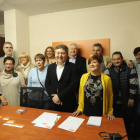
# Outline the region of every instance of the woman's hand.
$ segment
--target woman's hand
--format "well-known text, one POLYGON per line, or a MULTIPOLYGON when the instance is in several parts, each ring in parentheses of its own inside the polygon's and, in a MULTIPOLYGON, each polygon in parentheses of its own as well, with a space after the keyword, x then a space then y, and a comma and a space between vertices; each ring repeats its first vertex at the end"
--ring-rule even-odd
POLYGON ((114 120, 115 118, 112 114, 108 114, 104 117, 108 117, 108 120, 114 120))
POLYGON ((73 111, 73 116, 80 116, 78 115, 82 114, 82 112, 78 110, 77 109, 74 113, 73 111))
POLYGON ((7 100, 5 98, 4 100, 3 98, 2 103, 3 106, 8 104, 7 100))
POLYGON ((21 85, 21 87, 27 87, 27 85, 21 85))

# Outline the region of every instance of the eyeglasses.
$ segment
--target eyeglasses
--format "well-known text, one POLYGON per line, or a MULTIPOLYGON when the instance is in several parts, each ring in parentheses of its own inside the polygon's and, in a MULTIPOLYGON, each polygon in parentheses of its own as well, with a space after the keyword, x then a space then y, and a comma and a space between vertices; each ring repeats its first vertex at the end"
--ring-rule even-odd
POLYGON ((78 49, 76 48, 70 48, 70 50, 74 50, 74 51, 78 49))
POLYGON ((20 57, 20 59, 27 58, 26 56, 24 57, 20 57))
POLYGON ((6 49, 10 48, 8 49, 13 49, 13 47, 5 47, 6 49))
POLYGON ((11 66, 14 64, 11 63, 6 63, 3 65, 9 66, 7 65, 11 66))

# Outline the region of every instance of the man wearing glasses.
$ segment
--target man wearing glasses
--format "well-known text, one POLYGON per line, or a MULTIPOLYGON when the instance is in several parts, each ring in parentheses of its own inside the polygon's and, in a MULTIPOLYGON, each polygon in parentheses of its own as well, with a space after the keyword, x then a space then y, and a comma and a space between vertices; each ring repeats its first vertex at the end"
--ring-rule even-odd
POLYGON ((15 68, 19 65, 19 61, 17 57, 13 57, 12 55, 13 51, 13 46, 11 42, 5 42, 3 46, 3 51, 4 49, 5 56, 1 57, 0 60, 0 72, 2 72, 4 68, 3 61, 5 57, 9 56, 14 58, 15 60, 15 68))

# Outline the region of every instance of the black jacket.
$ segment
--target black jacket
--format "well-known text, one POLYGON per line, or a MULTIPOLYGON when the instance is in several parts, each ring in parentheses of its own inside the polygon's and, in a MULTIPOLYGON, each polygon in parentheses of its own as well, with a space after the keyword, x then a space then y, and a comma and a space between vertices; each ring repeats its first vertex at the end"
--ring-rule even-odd
POLYGON ((117 71, 117 68, 113 65, 108 69, 110 74, 109 76, 111 77, 113 88, 113 97, 114 101, 113 101, 115 104, 117 95, 118 94, 120 90, 121 94, 124 105, 127 105, 128 99, 134 99, 136 94, 137 86, 137 73, 135 69, 136 68, 130 69, 125 62, 123 62, 123 64, 121 68, 117 71), (134 80, 133 81, 133 82, 130 81, 134 80))
POLYGON ((74 111, 75 107, 75 92, 77 85, 78 80, 77 75, 76 68, 75 70, 75 65, 69 62, 66 62, 65 65, 64 69, 61 76, 60 80, 58 82, 56 70, 57 67, 56 63, 49 65, 46 78, 45 85, 47 92, 52 99, 51 95, 54 94, 58 94, 59 99, 63 102, 63 106, 54 104, 52 100, 51 101, 50 105, 54 110, 58 110, 58 105, 60 109, 61 108, 60 112, 61 111, 70 112, 74 111))

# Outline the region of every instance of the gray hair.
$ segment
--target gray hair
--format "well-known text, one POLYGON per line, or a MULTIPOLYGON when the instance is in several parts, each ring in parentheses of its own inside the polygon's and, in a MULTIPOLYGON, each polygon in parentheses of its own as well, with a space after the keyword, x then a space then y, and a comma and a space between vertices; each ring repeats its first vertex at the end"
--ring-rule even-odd
POLYGON ((72 45, 75 45, 78 50, 78 45, 76 43, 72 43, 69 45, 69 49, 72 45))
POLYGON ((6 44, 10 44, 13 48, 13 46, 11 42, 5 42, 3 46, 3 48, 4 48, 6 44))
POLYGON ((65 45, 62 44, 55 47, 57 48, 54 49, 55 53, 57 49, 61 49, 65 50, 65 51, 68 56, 68 47, 65 45))
POLYGON ((102 45, 100 43, 96 43, 92 46, 95 47, 100 47, 100 50, 103 51, 102 45))

